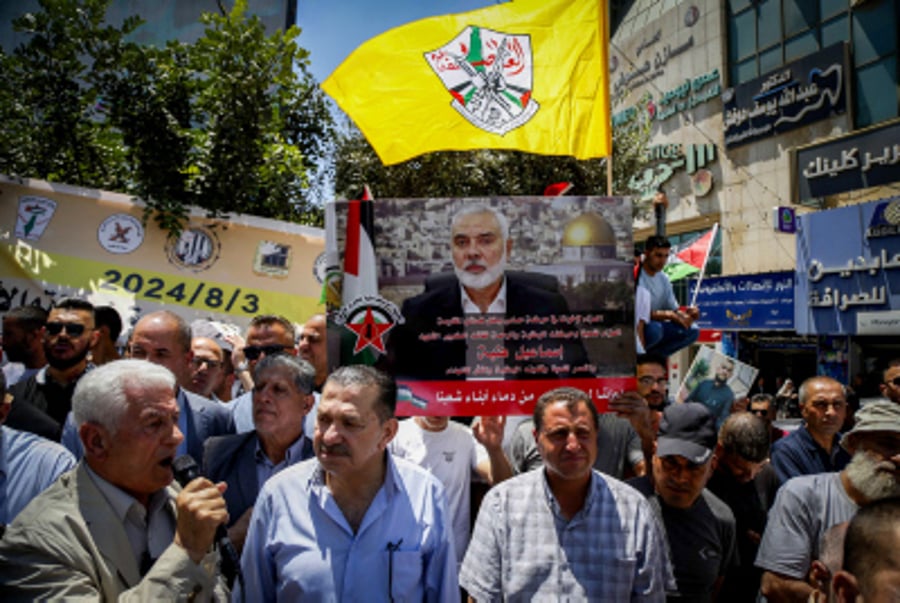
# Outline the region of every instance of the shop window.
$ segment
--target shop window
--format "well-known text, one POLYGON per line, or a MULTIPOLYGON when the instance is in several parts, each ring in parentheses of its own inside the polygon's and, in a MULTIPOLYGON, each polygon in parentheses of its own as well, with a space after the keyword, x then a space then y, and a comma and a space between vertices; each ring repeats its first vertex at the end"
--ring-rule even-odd
POLYGON ((859 128, 897 117, 900 113, 897 90, 898 76, 897 66, 900 0, 866 0, 858 3, 845 0, 730 0, 727 4, 729 85, 738 85, 776 70, 784 64, 809 55, 843 40, 849 43, 852 66, 848 88, 855 92, 854 127, 859 128))
POLYGON ((857 127, 865 127, 897 116, 898 110, 897 82, 896 75, 897 71, 896 56, 857 69, 856 76, 856 96, 857 102, 856 123, 857 127))

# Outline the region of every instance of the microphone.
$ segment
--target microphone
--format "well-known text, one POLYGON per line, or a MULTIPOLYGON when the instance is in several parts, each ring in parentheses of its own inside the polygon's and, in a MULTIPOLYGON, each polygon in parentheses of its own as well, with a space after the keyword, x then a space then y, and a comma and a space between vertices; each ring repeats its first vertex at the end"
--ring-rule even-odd
MULTIPOLYGON (((243 579, 240 569, 240 557, 229 538, 224 524, 220 524, 216 530, 215 537, 221 556, 221 570, 230 589, 233 585, 236 576, 243 587, 243 579)), ((186 454, 174 459, 172 464, 176 481, 183 487, 195 479, 201 476, 198 464, 190 455, 186 454)))

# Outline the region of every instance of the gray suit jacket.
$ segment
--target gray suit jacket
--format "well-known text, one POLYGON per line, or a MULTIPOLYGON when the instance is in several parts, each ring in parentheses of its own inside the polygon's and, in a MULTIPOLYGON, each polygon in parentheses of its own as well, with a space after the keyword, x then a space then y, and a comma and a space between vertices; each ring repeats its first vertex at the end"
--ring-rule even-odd
MULTIPOLYGON (((255 455, 257 440, 256 430, 247 433, 210 438, 206 443, 203 461, 203 475, 215 483, 225 481, 229 486, 224 494, 229 514, 229 525, 234 524, 246 510, 255 504, 261 486, 258 482, 255 455)), ((304 438, 301 457, 297 462, 314 456, 312 445, 308 438, 304 438)))
MULTIPOLYGON (((62 475, 51 487, 31 502, 9 526, 0 543, 0 590, 4 601, 26 601, 80 598, 109 601, 125 601, 228 600, 228 592, 216 569, 218 553, 208 554, 200 564, 194 563, 183 549, 174 543, 168 547, 142 579, 123 525, 115 520, 114 511, 88 474, 83 462, 74 469, 62 475)), ((168 489, 173 507, 179 489, 170 485, 168 489)))

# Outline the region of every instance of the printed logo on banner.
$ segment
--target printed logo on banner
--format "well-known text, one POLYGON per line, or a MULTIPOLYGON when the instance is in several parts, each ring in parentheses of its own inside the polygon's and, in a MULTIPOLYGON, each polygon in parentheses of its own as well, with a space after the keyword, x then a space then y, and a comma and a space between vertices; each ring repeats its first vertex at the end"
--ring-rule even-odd
POLYGON ((879 203, 873 214, 866 232, 866 238, 876 238, 894 236, 900 233, 900 200, 894 200, 892 201, 879 203))
POLYGON ((382 354, 386 353, 384 338, 395 325, 403 322, 402 314, 395 304, 380 296, 364 295, 357 298, 350 304, 342 307, 335 317, 335 322, 339 325, 343 325, 356 334, 356 342, 354 346, 353 354, 357 354, 369 347, 382 354))
POLYGON ((539 104, 531 98, 533 82, 533 62, 529 35, 508 34, 470 25, 447 44, 424 55, 426 60, 454 99, 451 104, 463 117, 478 128, 491 133, 502 135, 527 123, 539 109, 539 104))
POLYGON ((34 196, 22 196, 19 200, 15 231, 16 238, 36 241, 40 239, 56 210, 57 202, 47 198, 34 196))
POLYGON ((313 265, 313 275, 319 284, 324 284, 327 274, 327 256, 325 252, 321 252, 315 259, 313 265))
POLYGON ((283 277, 287 276, 290 268, 292 255, 292 246, 272 241, 261 241, 258 245, 253 264, 253 271, 259 274, 276 277, 283 277))
POLYGON ((215 232, 210 228, 202 226, 193 226, 184 230, 179 237, 170 237, 166 244, 166 253, 171 263, 181 268, 185 268, 194 272, 199 272, 209 269, 218 259, 221 252, 221 244, 215 232))
POLYGON ((131 253, 143 243, 145 235, 143 227, 140 220, 129 214, 119 213, 107 217, 99 226, 97 235, 100 245, 107 251, 114 254, 124 254, 131 253))

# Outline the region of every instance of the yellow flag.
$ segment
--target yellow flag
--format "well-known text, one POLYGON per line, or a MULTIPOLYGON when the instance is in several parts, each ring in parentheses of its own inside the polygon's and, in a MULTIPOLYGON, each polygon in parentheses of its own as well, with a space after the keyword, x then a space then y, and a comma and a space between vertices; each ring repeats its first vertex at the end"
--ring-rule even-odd
POLYGON ((428 18, 395 28, 368 41, 355 50, 321 86, 356 123, 385 164, 398 163, 424 153, 442 150, 513 149, 548 155, 570 155, 580 159, 608 156, 611 151, 608 78, 608 30, 606 0, 520 0, 465 13, 428 18))

